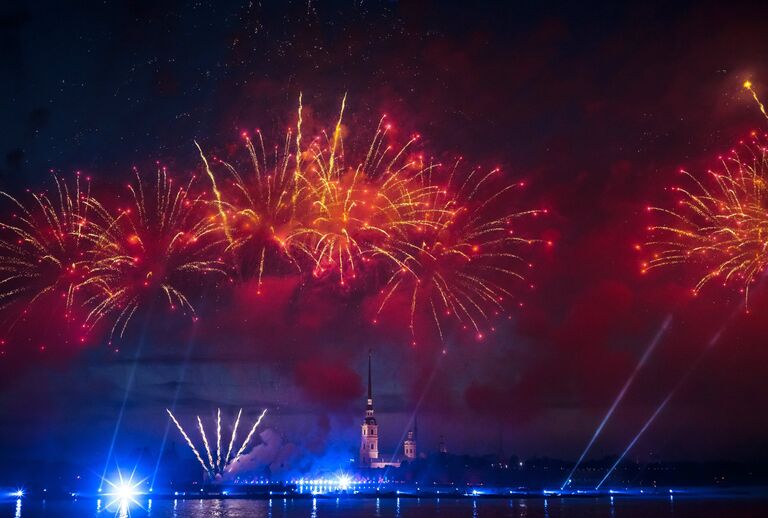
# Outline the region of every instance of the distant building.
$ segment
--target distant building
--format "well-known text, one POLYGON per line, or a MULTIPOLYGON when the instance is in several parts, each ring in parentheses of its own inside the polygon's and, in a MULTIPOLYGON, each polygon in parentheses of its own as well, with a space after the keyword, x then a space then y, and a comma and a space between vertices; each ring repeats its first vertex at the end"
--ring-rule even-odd
MULTIPOLYGON (((371 368, 372 356, 369 351, 368 374, 368 395, 365 415, 361 428, 361 443, 358 463, 360 468, 373 468, 400 467, 402 459, 398 456, 385 456, 379 453, 379 441, 378 424, 374 415, 371 368)), ((414 431, 409 431, 406 439, 403 445, 403 457, 407 460, 412 460, 416 458, 416 436, 414 431)))

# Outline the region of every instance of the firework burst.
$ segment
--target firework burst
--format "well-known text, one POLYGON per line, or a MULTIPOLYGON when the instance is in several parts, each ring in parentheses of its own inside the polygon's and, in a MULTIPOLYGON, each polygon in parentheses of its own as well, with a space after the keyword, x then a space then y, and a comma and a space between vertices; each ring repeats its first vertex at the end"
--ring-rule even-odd
POLYGON ((151 184, 146 185, 137 172, 135 182, 127 186, 131 196, 130 206, 114 213, 92 197, 87 201, 94 215, 88 233, 93 244, 93 260, 91 274, 86 284, 94 294, 85 302, 89 309, 85 325, 91 328, 106 317, 112 320, 110 340, 117 331, 122 336, 133 315, 143 306, 151 305, 158 294, 162 294, 170 310, 181 309, 195 318, 195 310, 186 293, 188 287, 199 283, 200 276, 211 274, 225 275, 224 263, 217 257, 224 241, 216 218, 209 215, 203 198, 190 193, 194 178, 185 186, 177 186, 162 167, 151 184))
POLYGON ((311 261, 313 275, 318 278, 331 274, 337 276, 341 286, 358 276, 361 267, 376 257, 391 262, 394 267, 402 267, 398 245, 406 234, 413 230, 423 231, 432 224, 434 208, 429 203, 437 189, 426 181, 435 165, 425 163, 422 157, 409 157, 408 150, 419 137, 415 136, 397 151, 385 142, 391 126, 381 119, 362 159, 356 162, 345 159, 342 126, 345 103, 344 99, 332 136, 314 139, 302 155, 308 157, 305 166, 298 174, 297 180, 309 197, 311 210, 305 223, 290 234, 289 239, 296 241, 296 248, 304 252, 311 261))
POLYGON ((500 185, 493 180, 499 172, 458 174, 455 166, 448 178, 439 179, 443 167, 411 149, 420 137, 415 135, 398 148, 389 144, 391 125, 382 116, 370 141, 360 152, 345 147, 345 138, 354 133, 344 122, 345 96, 332 132, 307 139, 302 134, 302 105, 300 96, 296 128, 289 131, 281 146, 275 147, 274 160, 268 162, 261 133, 256 132, 256 143, 243 133, 253 174, 245 176, 229 163, 201 155, 216 197, 218 219, 230 241, 229 251, 240 252, 241 270, 258 271, 258 289, 260 293, 266 264, 275 257, 287 261, 316 280, 334 278, 342 288, 365 272, 383 273, 384 285, 379 313, 394 300, 393 294, 408 293, 411 331, 417 313, 426 309, 442 337, 441 319, 453 317, 482 337, 487 320, 500 313, 512 295, 509 280, 524 280, 523 271, 530 267, 520 249, 538 241, 524 236, 517 225, 525 218, 546 211, 538 210, 510 211, 510 193, 522 184, 500 185), (222 182, 217 167, 223 167, 231 183, 222 182))
POLYGON ((768 149, 762 140, 752 133, 750 142, 743 142, 739 150, 732 150, 726 157, 720 157, 720 168, 708 171, 706 177, 700 178, 686 171, 681 171, 686 181, 686 186, 673 187, 673 191, 681 195, 676 209, 649 207, 649 211, 660 213, 667 219, 666 223, 649 227, 654 239, 647 244, 656 251, 651 259, 642 265, 644 273, 649 269, 683 263, 693 263, 702 266, 705 271, 693 288, 696 294, 711 281, 738 285, 747 298, 751 287, 768 265, 768 149))
MULTIPOLYGON (((489 320, 503 312, 507 301, 514 297, 508 283, 525 281, 525 272, 533 266, 524 257, 526 248, 542 241, 524 236, 517 227, 521 220, 547 212, 547 209, 515 211, 510 196, 514 190, 524 187, 523 182, 489 190, 500 173, 498 168, 483 174, 476 168, 459 181, 457 173, 460 165, 457 161, 444 185, 434 190, 426 222, 416 235, 410 233, 397 242, 398 267, 392 274, 381 291, 381 299, 375 319, 401 293, 409 300, 410 330, 415 343, 417 313, 424 313, 431 319, 438 334, 443 339, 442 320, 453 319, 466 329, 472 329, 478 338, 483 340, 489 320)), ((431 174, 428 181, 436 182, 431 174)))
POLYGON ((458 174, 458 166, 450 170, 413 150, 419 137, 414 135, 401 146, 391 146, 391 127, 384 115, 363 147, 345 146, 345 137, 357 143, 357 131, 344 124, 345 96, 332 131, 308 138, 303 135, 303 107, 300 95, 297 122, 271 154, 266 151, 262 134, 242 134, 249 162, 245 168, 237 161, 227 162, 198 149, 212 192, 192 194, 194 176, 187 185, 177 185, 162 167, 151 182, 137 176, 128 187, 130 202, 117 207, 82 192, 79 177, 73 191, 57 178, 58 198, 35 194, 29 208, 7 194, 18 210, 13 221, 0 225, 0 305, 24 300, 27 308, 46 293, 62 293, 69 314, 73 306, 82 304, 86 331, 106 322, 110 340, 123 334, 136 313, 149 313, 158 302, 197 318, 189 290, 208 274, 227 275, 226 260, 232 259, 240 279, 257 278, 257 293, 261 292, 264 275, 301 275, 305 283, 333 280, 347 293, 356 278, 365 277, 353 289, 381 288, 379 312, 406 296, 412 334, 417 314, 429 315, 441 337, 443 319, 455 319, 482 338, 487 322, 502 311, 512 296, 511 281, 521 281, 529 264, 522 249, 538 240, 527 238, 518 223, 542 210, 511 211, 511 193, 523 184, 500 184, 494 180, 499 171, 458 174))
POLYGON ((258 271, 258 285, 260 291, 266 263, 271 256, 287 262, 300 271, 310 271, 315 278, 335 276, 342 287, 358 276, 361 266, 375 256, 397 263, 399 257, 390 250, 407 229, 423 229, 431 224, 433 209, 428 205, 437 188, 424 181, 435 165, 425 165, 422 158, 409 157, 407 151, 419 137, 413 137, 397 151, 385 143, 390 127, 382 117, 366 150, 357 162, 346 160, 342 135, 343 116, 346 103, 345 97, 332 135, 323 134, 310 139, 302 138, 302 105, 300 96, 296 128, 288 132, 281 146, 275 147, 274 159, 268 162, 262 134, 256 131, 257 145, 243 133, 253 175, 244 176, 230 163, 218 160, 212 162, 221 164, 232 181, 227 186, 201 152, 205 167, 214 189, 220 220, 230 241, 230 250, 241 253, 241 271, 258 271), (219 183, 229 188, 219 191, 219 183))
POLYGON ((0 222, 0 289, 0 303, 3 309, 18 303, 19 311, 14 311, 15 318, 22 317, 41 299, 54 296, 63 300, 65 320, 71 320, 78 293, 88 278, 91 267, 89 255, 90 243, 87 235, 89 198, 87 183, 84 190, 79 173, 75 178, 73 187, 54 174, 56 190, 53 197, 46 193, 30 193, 31 202, 26 204, 4 191, 0 194, 13 204, 14 211, 9 222, 0 222))
POLYGON ((287 238, 298 225, 301 217, 308 213, 308 200, 304 186, 297 181, 301 176, 301 153, 296 151, 301 144, 301 103, 295 140, 291 129, 286 135, 282 146, 276 146, 272 157, 267 153, 261 131, 256 131, 256 144, 245 131, 242 135, 249 160, 250 174, 243 174, 230 162, 214 158, 212 165, 198 146, 207 174, 212 183, 217 198, 213 201, 228 240, 227 250, 236 258, 237 269, 241 277, 248 278, 256 276, 259 294, 266 270, 280 272, 282 266, 288 263, 293 271, 301 271, 301 265, 294 259, 291 241, 287 238), (230 179, 223 192, 218 190, 217 177, 230 179), (215 174, 214 169, 224 168, 225 175, 215 174))

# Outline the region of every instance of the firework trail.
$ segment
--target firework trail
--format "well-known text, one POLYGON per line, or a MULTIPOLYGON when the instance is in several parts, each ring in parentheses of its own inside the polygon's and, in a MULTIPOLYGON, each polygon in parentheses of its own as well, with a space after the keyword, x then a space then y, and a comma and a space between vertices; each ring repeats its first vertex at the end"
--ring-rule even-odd
POLYGON ((264 409, 261 414, 257 420, 254 424, 242 445, 236 454, 233 458, 231 462, 232 463, 236 462, 243 453, 247 447, 254 433, 261 422, 263 418, 266 413, 266 409, 264 409))
POLYGON ((219 246, 224 243, 219 233, 220 225, 207 215, 206 206, 201 197, 189 194, 194 177, 187 186, 176 187, 164 169, 160 169, 153 184, 146 190, 140 176, 136 172, 136 181, 127 187, 131 194, 131 206, 114 213, 94 198, 88 198, 88 204, 95 216, 89 228, 89 237, 93 243, 93 263, 90 277, 86 283, 94 293, 86 302, 88 309, 86 324, 91 328, 107 317, 114 319, 109 338, 118 330, 121 338, 133 315, 159 293, 163 294, 171 311, 178 307, 195 317, 195 310, 184 291, 201 276, 209 274, 226 274, 224 263, 218 258, 219 246))
POLYGON ((0 191, 0 195, 11 201, 15 209, 9 222, 0 222, 0 309, 4 309, 16 303, 20 306, 17 319, 25 315, 44 296, 58 296, 64 301, 64 318, 70 321, 76 297, 88 277, 92 265, 88 255, 91 243, 88 237, 88 210, 89 186, 82 186, 80 175, 76 175, 73 188, 55 174, 53 174, 56 190, 53 197, 46 193, 31 193, 32 202, 26 205, 8 193, 0 191))
POLYGON ((242 409, 240 409, 234 424, 230 438, 228 450, 224 457, 220 457, 220 450, 219 448, 221 436, 220 428, 221 418, 221 412, 218 408, 216 421, 217 427, 217 458, 215 462, 208 441, 201 418, 196 416, 197 426, 201 436, 208 459, 207 464, 184 429, 169 409, 165 409, 172 420, 194 454, 198 461, 209 476, 213 480, 223 476, 224 472, 232 469, 232 464, 239 459, 250 443, 251 439, 266 413, 267 409, 264 409, 250 431, 247 437, 238 450, 237 454, 233 458, 231 455, 236 439, 236 435, 242 413, 242 409))
POLYGON ((742 84, 744 88, 749 91, 760 110, 763 116, 768 120, 768 114, 763 104, 760 100, 755 91, 752 87, 751 81, 746 81, 742 84))
POLYGON ((221 413, 220 409, 217 409, 217 421, 216 426, 217 446, 216 465, 220 467, 221 461, 221 413))
POLYGON ((240 409, 234 424, 229 444, 226 455, 224 459, 224 464, 229 463, 230 457, 236 437, 237 431, 242 413, 242 409, 240 409))
POLYGON ((168 414, 180 432, 201 465, 206 472, 210 472, 197 449, 178 421, 169 409, 166 410, 168 414))
POLYGON ((207 454, 209 465, 213 470, 215 467, 212 456, 210 447, 207 438, 202 422, 199 416, 197 416, 197 420, 198 426, 203 442, 205 450, 207 454))

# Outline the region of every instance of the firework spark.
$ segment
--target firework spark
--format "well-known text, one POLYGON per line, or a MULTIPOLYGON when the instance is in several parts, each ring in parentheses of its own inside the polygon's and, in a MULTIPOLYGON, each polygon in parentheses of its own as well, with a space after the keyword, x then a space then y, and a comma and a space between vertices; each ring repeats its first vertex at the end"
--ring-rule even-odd
POLYGON ((217 458, 214 462, 202 421, 198 415, 196 420, 207 456, 208 462, 206 462, 182 426, 170 410, 165 410, 180 432, 202 467, 212 480, 222 477, 226 471, 230 471, 248 447, 255 432, 268 410, 263 410, 235 455, 232 455, 233 447, 236 441, 236 435, 243 409, 240 409, 232 429, 228 450, 225 456, 221 457, 219 446, 221 442, 221 410, 217 408, 217 458))

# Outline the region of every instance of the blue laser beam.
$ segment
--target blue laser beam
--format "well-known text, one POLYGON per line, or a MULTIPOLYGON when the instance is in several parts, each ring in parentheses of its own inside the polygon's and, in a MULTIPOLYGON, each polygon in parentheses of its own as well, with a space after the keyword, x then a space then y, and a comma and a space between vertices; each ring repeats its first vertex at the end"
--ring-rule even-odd
POLYGON ((666 406, 682 383, 679 382, 669 393, 633 438, 605 475, 597 485, 596 484, 595 490, 599 490, 603 484, 629 452, 644 433, 654 421, 666 406))
POLYGON ((742 302, 730 315, 717 332, 712 336, 698 356, 677 382, 640 429, 595 488, 598 491, 620 463, 626 456, 640 438, 655 420, 667 405, 674 395, 687 380, 700 364, 710 350, 712 350, 719 340, 725 330, 737 314, 743 310, 746 302, 742 302))
POLYGON ((658 331, 646 349, 632 372, 624 384, 598 426, 573 467, 564 481, 561 487, 561 492, 570 483, 572 477, 601 433, 605 426, 624 397, 637 375, 659 343, 669 326, 672 320, 671 314, 666 317, 658 331))

